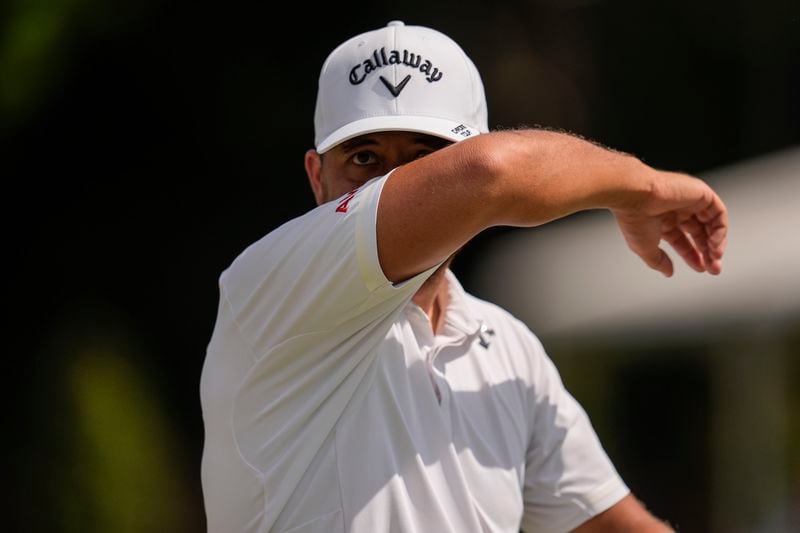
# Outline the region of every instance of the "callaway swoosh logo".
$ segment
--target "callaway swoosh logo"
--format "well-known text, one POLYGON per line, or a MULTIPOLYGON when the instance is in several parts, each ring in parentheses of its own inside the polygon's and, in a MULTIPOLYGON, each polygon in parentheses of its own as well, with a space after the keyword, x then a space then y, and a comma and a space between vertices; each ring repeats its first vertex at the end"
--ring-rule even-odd
POLYGON ((394 97, 398 96, 404 88, 412 76, 409 73, 396 87, 392 84, 384 77, 380 75, 380 79, 394 97))

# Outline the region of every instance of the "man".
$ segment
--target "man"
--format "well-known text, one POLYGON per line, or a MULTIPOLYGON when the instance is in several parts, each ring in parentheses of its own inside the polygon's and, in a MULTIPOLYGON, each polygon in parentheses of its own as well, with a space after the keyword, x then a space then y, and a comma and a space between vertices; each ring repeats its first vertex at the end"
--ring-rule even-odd
POLYGON ((582 407, 569 395, 538 340, 523 324, 498 307, 466 294, 448 267, 455 253, 481 230, 498 225, 533 227, 584 209, 609 208, 631 249, 650 267, 669 277, 673 262, 658 246, 665 239, 695 271, 719 274, 727 230, 726 208, 714 192, 697 178, 653 169, 636 159, 568 135, 535 130, 488 132, 483 84, 474 65, 455 42, 435 30, 392 21, 386 27, 351 38, 332 52, 321 69, 315 117, 315 149, 307 151, 304 164, 319 207, 275 230, 247 248, 221 276, 218 318, 209 346, 200 384, 206 433, 202 477, 209 532, 360 532, 670 531, 669 527, 648 513, 627 488, 603 450, 582 407))

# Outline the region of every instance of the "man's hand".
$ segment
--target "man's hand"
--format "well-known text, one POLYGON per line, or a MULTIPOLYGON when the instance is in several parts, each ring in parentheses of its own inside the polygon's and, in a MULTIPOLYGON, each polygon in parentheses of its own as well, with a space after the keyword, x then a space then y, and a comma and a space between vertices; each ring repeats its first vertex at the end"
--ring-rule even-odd
POLYGON ((707 272, 717 276, 721 271, 721 261, 727 240, 728 220, 727 209, 715 192, 701 180, 684 174, 671 172, 653 171, 651 191, 633 205, 611 209, 631 250, 641 257, 647 265, 668 277, 672 276, 674 269, 672 260, 659 245, 662 239, 671 245, 689 266, 698 272, 707 272))

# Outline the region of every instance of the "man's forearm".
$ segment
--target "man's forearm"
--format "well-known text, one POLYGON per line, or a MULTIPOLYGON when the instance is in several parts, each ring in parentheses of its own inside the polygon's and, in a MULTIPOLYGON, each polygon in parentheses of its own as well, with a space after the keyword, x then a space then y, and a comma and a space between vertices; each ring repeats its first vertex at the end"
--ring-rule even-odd
POLYGON ((517 130, 491 133, 455 144, 397 169, 386 183, 378 211, 378 246, 381 265, 390 280, 399 281, 442 261, 482 230, 495 225, 536 226, 585 209, 608 208, 617 216, 628 244, 650 266, 667 275, 671 274, 671 262, 658 247, 659 240, 666 238, 695 270, 718 272, 727 225, 724 205, 702 181, 687 175, 656 170, 629 155, 609 150, 571 135, 539 130, 517 130), (691 232, 696 241, 687 240, 684 229, 691 232))
POLYGON ((634 206, 651 192, 655 171, 631 155, 611 150, 572 135, 542 130, 526 130, 497 132, 475 139, 488 161, 482 164, 497 189, 487 195, 497 199, 495 205, 497 212, 492 221, 495 225, 535 226, 582 210, 600 208, 622 208, 634 206))

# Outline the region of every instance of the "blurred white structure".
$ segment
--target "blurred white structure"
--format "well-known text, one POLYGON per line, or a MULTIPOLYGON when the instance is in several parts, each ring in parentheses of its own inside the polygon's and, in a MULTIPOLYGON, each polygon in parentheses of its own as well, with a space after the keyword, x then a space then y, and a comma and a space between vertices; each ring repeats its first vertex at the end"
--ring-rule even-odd
POLYGON ((714 532, 778 532, 796 530, 791 514, 799 504, 790 495, 798 490, 798 472, 788 472, 789 456, 799 451, 788 449, 790 418, 799 416, 789 409, 790 391, 800 385, 790 381, 791 358, 797 356, 797 346, 790 346, 789 337, 800 324, 800 146, 708 172, 699 176, 713 186, 730 209, 729 243, 720 277, 696 273, 682 263, 672 249, 664 247, 676 266, 674 277, 666 278, 649 268, 628 249, 610 213, 603 211, 584 213, 534 229, 515 230, 497 238, 475 270, 473 292, 504 307, 527 323, 545 341, 584 339, 584 347, 596 342, 614 346, 633 336, 643 341, 643 357, 647 355, 646 345, 667 345, 676 335, 689 336, 709 347, 706 361, 710 370, 712 427, 697 439, 710 438, 712 449, 710 469, 712 484, 710 520, 714 532))

